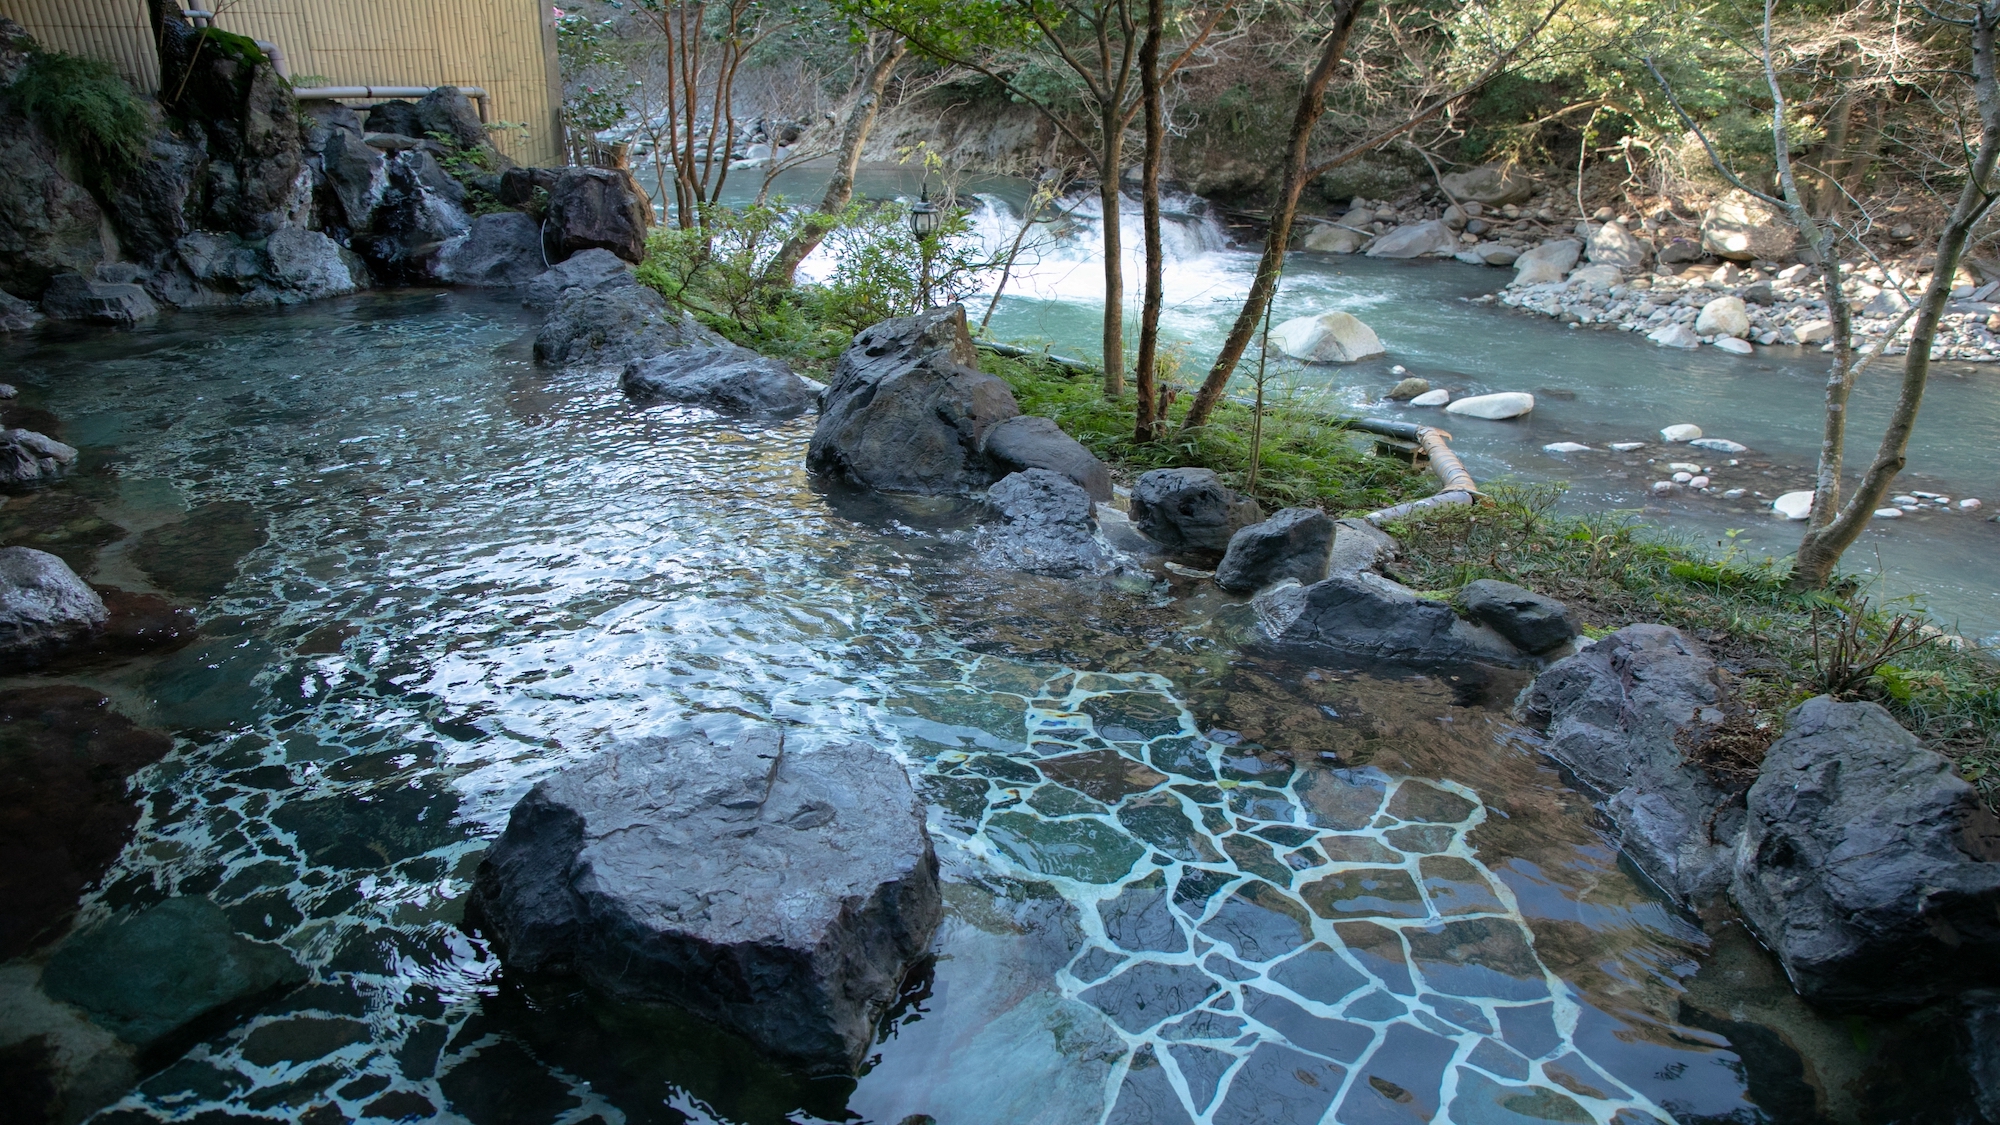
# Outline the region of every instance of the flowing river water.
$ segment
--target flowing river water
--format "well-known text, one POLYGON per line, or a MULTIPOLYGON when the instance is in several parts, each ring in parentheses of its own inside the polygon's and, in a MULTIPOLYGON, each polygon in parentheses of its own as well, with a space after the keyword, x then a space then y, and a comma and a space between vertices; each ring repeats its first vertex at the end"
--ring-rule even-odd
MULTIPOLYGON (((1735 926, 1682 915, 1620 860, 1607 826, 1508 714, 1522 676, 1304 660, 1258 646, 1249 607, 1200 582, 1067 582, 986 570, 973 559, 963 501, 886 501, 822 487, 801 467, 812 420, 745 426, 691 408, 634 408, 604 371, 547 372, 528 357, 535 317, 501 295, 401 290, 258 313, 179 314, 130 333, 50 332, 0 351, 24 399, 84 454, 70 481, 0 507, 12 533, 29 528, 99 584, 166 593, 196 607, 202 636, 183 650, 65 673, 138 722, 172 732, 172 750, 131 779, 136 834, 82 901, 80 928, 177 896, 211 898, 243 936, 280 943, 309 968, 311 981, 158 1070, 119 1080, 103 1122, 444 1118, 482 1125, 603 1122, 1274 1123, 1773 1121, 1921 1119, 1950 1079, 1949 1043, 1910 1021, 1822 1019, 1795 999, 1772 961, 1735 926), (604 745, 713 712, 788 724, 795 746, 863 738, 898 753, 921 784, 948 885, 935 963, 911 987, 858 1080, 801 1081, 767 1066, 732 1039, 665 1010, 610 1004, 558 981, 514 980, 459 922, 469 877, 515 801, 537 780, 604 745)), ((0 1048, 18 1038, 45 952, 0 967, 0 1048)))

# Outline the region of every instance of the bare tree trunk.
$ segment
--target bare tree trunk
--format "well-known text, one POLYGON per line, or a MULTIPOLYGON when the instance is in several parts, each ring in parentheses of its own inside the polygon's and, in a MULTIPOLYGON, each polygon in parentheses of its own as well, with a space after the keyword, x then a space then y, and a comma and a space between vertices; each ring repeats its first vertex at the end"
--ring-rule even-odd
POLYGON ((1858 149, 1851 158, 1843 176, 1846 187, 1846 195, 1856 199, 1863 198, 1866 179, 1881 148, 1886 112, 1886 98, 1878 95, 1869 99, 1863 110, 1867 123, 1858 149))
POLYGON ((1117 399, 1124 392, 1122 258, 1120 219, 1120 175, 1122 160, 1124 118, 1117 104, 1108 101, 1100 104, 1102 136, 1099 158, 1099 190, 1102 219, 1105 284, 1105 305, 1102 329, 1103 368, 1103 393, 1106 398, 1117 399))
MULTIPOLYGON (((1995 201, 1987 187, 2000 153, 2000 84, 1994 55, 1996 22, 2000 22, 2000 1, 1984 0, 1975 7, 1972 23, 1973 74, 1981 127, 1980 142, 1968 169, 1968 178, 1938 244, 1932 274, 1916 312, 1898 399, 1875 457, 1849 501, 1822 524, 1821 497, 1815 494, 1815 522, 1802 539, 1791 578, 1793 588, 1817 589, 1826 587, 1842 555, 1858 537, 1906 463, 1907 448, 1928 379, 1931 350, 1956 271, 1971 232, 1995 201)), ((1828 426, 1845 422, 1845 402, 1836 410, 1829 390, 1828 426)))
POLYGON ((872 66, 857 81, 854 101, 845 120, 837 162, 816 214, 807 218, 797 233, 785 242, 764 275, 764 283, 782 287, 792 285, 798 265, 817 248, 833 224, 833 219, 850 203, 863 148, 879 113, 881 97, 888 81, 907 51, 907 40, 891 33, 890 41, 876 57, 872 66))
POLYGON ((1251 290, 1201 388, 1197 393, 1182 424, 1183 432, 1205 424, 1220 400, 1235 366, 1255 333, 1274 292, 1283 263, 1299 199, 1307 179, 1308 152, 1314 128, 1325 110, 1325 94, 1344 51, 1363 0, 1337 0, 1332 28, 1324 41, 1320 58, 1300 94, 1287 146, 1283 181, 1251 290))
POLYGON ((1159 68, 1159 50, 1164 31, 1164 11, 1167 0, 1148 0, 1148 24, 1140 55, 1145 144, 1142 160, 1142 203, 1144 234, 1145 274, 1142 313, 1135 372, 1136 398, 1135 442, 1147 442, 1159 437, 1162 419, 1156 419, 1158 330, 1163 301, 1163 258, 1159 180, 1166 142, 1159 68))

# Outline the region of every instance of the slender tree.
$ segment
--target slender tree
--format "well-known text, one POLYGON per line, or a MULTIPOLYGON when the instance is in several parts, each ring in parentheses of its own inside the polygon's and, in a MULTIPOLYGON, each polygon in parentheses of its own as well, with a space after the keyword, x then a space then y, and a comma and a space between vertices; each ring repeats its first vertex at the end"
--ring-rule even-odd
POLYGON ((1143 443, 1157 438, 1157 359, 1159 322, 1162 310, 1164 269, 1159 184, 1166 142, 1159 58, 1167 0, 1147 0, 1148 14, 1147 31, 1140 50, 1144 136, 1141 197, 1144 246, 1144 280, 1141 321, 1135 369, 1136 397, 1135 440, 1143 443))
POLYGON ((878 31, 869 34, 846 116, 834 168, 818 208, 783 245, 765 272, 765 282, 782 287, 792 284, 798 265, 817 248, 851 200, 863 149, 879 115, 881 100, 890 78, 907 53, 908 43, 900 34, 878 31))

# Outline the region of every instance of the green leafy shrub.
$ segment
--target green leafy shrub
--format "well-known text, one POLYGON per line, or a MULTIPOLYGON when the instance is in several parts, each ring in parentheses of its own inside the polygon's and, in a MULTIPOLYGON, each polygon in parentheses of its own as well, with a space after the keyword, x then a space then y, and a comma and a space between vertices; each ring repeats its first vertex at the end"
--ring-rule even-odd
POLYGON ((153 123, 146 105, 119 74, 106 62, 60 52, 35 50, 29 54, 8 93, 22 111, 41 126, 99 189, 144 158, 153 123))

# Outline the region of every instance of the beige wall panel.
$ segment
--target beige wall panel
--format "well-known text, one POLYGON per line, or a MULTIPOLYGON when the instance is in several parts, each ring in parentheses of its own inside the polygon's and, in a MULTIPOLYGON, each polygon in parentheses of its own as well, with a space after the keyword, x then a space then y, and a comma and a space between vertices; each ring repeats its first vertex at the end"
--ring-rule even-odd
MULTIPOLYGON (((553 25, 548 0, 238 0, 223 7, 219 28, 279 44, 295 77, 318 76, 333 85, 480 86, 488 92, 493 119, 526 126, 495 134, 496 146, 519 163, 559 165, 564 158, 559 126, 559 91, 553 72, 553 25)), ((50 47, 106 58, 149 93, 157 87, 157 66, 147 25, 145 0, 0 0, 0 13, 16 19, 50 47)))

